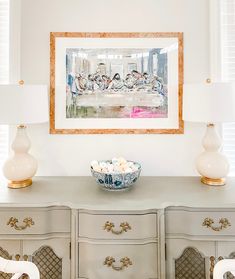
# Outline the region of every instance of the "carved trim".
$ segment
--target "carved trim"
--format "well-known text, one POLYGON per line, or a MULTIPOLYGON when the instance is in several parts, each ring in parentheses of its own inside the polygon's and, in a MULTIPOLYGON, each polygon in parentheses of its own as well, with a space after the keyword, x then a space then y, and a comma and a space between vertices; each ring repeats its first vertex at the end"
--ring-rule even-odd
POLYGON ((212 256, 210 258, 210 279, 213 279, 213 274, 215 263, 215 258, 216 257, 212 256))

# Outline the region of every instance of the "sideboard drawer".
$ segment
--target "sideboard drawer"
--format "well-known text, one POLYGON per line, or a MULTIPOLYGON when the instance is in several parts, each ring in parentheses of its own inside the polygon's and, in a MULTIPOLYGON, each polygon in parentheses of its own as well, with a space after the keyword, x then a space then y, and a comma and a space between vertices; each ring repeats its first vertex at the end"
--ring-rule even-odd
POLYGON ((57 208, 52 207, 48 208, 22 208, 0 209, 0 225, 1 227, 0 234, 42 234, 53 233, 70 232, 70 210, 65 208, 57 208))
POLYGON ((117 215, 113 214, 107 215, 96 215, 88 213, 79 213, 79 236, 82 237, 100 239, 137 239, 152 238, 157 236, 157 215, 153 213, 138 215, 117 215))
POLYGON ((235 210, 221 210, 217 209, 213 210, 203 209, 179 208, 173 208, 166 210, 166 233, 169 234, 201 235, 209 236, 234 235, 235 233, 235 210))
POLYGON ((115 245, 79 243, 79 277, 84 278, 95 279, 99 278, 106 279, 118 279, 141 278, 145 279, 152 278, 157 278, 157 243, 152 243, 140 245, 119 245, 121 244, 115 245))

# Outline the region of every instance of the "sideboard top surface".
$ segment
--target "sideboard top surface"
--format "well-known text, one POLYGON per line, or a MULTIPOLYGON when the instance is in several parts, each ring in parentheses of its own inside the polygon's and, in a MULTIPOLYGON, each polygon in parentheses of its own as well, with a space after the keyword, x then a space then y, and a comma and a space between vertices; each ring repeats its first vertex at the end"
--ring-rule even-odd
POLYGON ((98 186, 92 177, 35 177, 31 187, 20 189, 8 189, 5 181, 0 182, 0 207, 34 207, 57 206, 66 206, 75 209, 100 210, 138 210, 161 209, 171 206, 180 206, 200 208, 235 208, 235 178, 228 178, 227 185, 220 187, 206 186, 199 181, 199 177, 140 177, 130 191, 115 192, 105 191, 98 186))

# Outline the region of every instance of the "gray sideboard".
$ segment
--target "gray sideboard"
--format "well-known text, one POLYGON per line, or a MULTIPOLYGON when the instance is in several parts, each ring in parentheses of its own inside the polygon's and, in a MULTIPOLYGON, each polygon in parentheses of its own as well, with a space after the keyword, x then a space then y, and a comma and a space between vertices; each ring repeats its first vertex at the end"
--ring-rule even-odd
MULTIPOLYGON (((23 259, 35 262, 40 269, 41 279, 97 279, 101 278, 126 279, 171 279, 175 278, 188 279, 192 278, 203 279, 211 278, 214 264, 222 258, 235 257, 235 179, 231 177, 225 187, 209 187, 200 183, 198 177, 141 177, 130 191, 117 193, 104 191, 97 186, 92 177, 36 177, 33 186, 28 188, 17 190, 7 189, 5 181, 0 184, 0 256, 19 260, 23 259)), ((11 278, 6 274, 0 274, 0 278, 6 279, 11 278)), ((228 273, 227 278, 234 278, 228 273)))

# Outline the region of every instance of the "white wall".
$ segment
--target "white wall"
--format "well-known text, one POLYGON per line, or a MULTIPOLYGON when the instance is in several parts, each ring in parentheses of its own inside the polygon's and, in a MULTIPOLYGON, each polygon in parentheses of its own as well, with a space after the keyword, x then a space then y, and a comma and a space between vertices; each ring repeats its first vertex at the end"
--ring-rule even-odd
MULTIPOLYGON (((21 77, 28 83, 45 83, 49 85, 49 31, 110 32, 158 32, 177 31, 184 32, 185 83, 203 81, 209 76, 209 5, 208 0, 113 0, 21 0, 22 4, 21 9, 22 16, 21 23, 21 77)), ((29 129, 30 136, 33 143, 32 153, 39 159, 39 175, 89 175, 89 162, 93 159, 105 159, 120 155, 141 163, 143 168, 143 175, 195 175, 194 166, 194 159, 201 150, 200 143, 204 130, 204 126, 186 123, 185 135, 48 135, 48 125, 37 125, 29 129)))

